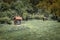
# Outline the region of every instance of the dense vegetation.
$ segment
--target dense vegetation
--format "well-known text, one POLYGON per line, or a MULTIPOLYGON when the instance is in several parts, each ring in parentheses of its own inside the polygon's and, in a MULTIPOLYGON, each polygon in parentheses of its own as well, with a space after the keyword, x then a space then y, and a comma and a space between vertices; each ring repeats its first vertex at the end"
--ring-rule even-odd
MULTIPOLYGON (((52 14, 55 18, 55 16, 59 17, 60 16, 60 0, 0 0, 0 17, 10 17, 8 18, 13 19, 13 17, 18 15, 24 17, 22 18, 26 20, 27 19, 34 19, 32 18, 37 19, 35 18, 40 19, 41 19, 42 15, 45 16, 43 15, 48 15, 52 14)), ((60 19, 60 18, 59 18, 59 19, 60 19)))

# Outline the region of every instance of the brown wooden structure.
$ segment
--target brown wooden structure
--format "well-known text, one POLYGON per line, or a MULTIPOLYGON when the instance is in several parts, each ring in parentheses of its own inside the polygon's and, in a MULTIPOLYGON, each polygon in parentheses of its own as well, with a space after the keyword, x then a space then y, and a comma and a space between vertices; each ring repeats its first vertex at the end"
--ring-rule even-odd
POLYGON ((18 16, 15 16, 14 19, 14 24, 16 25, 20 25, 21 23, 22 17, 18 16))

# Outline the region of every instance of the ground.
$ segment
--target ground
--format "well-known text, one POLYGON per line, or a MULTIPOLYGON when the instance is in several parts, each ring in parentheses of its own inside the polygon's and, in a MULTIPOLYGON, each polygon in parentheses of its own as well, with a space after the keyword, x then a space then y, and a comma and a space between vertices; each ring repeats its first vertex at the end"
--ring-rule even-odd
POLYGON ((10 25, 4 24, 0 24, 0 40, 60 40, 60 23, 59 22, 50 20, 49 22, 49 20, 45 21, 39 20, 31 20, 27 21, 22 21, 22 24, 20 25, 12 25, 14 24, 10 25))

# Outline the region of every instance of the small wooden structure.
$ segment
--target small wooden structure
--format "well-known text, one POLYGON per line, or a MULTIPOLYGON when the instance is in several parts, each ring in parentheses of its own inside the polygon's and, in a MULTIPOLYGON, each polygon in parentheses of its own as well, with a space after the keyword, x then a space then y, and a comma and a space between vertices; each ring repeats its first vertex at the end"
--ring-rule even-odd
POLYGON ((21 23, 22 17, 18 16, 15 16, 14 19, 14 24, 16 25, 20 25, 21 23))

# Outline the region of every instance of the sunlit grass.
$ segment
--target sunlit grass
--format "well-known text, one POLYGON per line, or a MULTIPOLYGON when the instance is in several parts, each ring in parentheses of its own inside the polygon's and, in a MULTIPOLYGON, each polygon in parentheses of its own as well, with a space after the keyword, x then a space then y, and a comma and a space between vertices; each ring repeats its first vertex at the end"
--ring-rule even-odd
POLYGON ((26 21, 21 24, 21 26, 13 25, 3 25, 5 24, 1 25, 0 26, 0 40, 60 40, 60 23, 56 21, 49 21, 35 20, 29 20, 31 21, 26 21))

